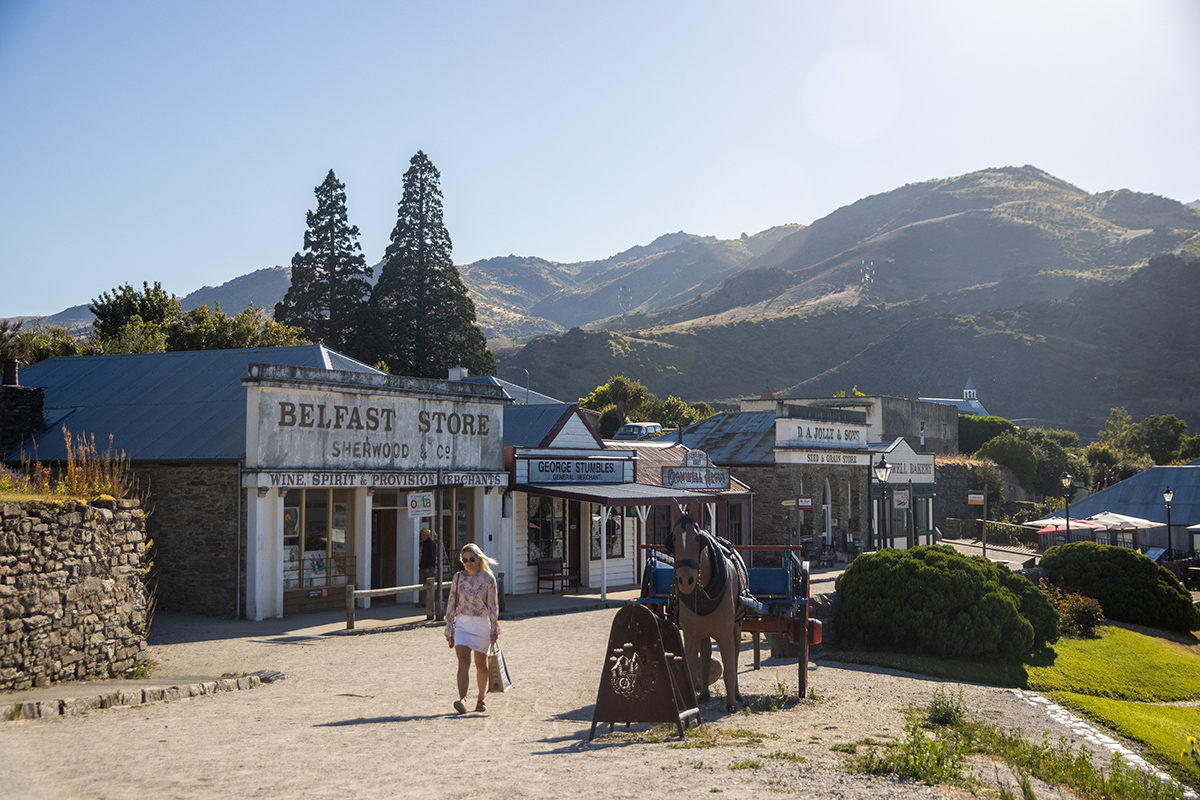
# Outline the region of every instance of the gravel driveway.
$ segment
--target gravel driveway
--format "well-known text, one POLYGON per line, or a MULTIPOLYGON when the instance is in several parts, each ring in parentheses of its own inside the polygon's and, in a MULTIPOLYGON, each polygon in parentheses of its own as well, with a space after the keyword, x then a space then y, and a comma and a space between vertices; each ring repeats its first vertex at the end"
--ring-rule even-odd
MULTIPOLYGON (((831 748, 870 738, 901 737, 907 706, 927 704, 939 685, 957 695, 957 685, 883 670, 819 662, 810 665, 810 685, 819 698, 785 711, 730 715, 723 711, 722 685, 702 711, 705 723, 759 732, 766 737, 761 745, 684 749, 636 741, 622 730, 587 741, 613 609, 502 622, 502 642, 515 685, 510 693, 490 696, 487 713, 458 716, 452 710, 455 660, 438 627, 358 635, 335 635, 327 629, 296 629, 294 620, 254 623, 161 616, 155 623, 152 657, 160 663, 155 676, 214 676, 276 669, 287 678, 259 688, 42 721, 0 723, 0 795, 27 798, 415 797, 620 798, 720 792, 727 797, 760 797, 769 791, 809 798, 894 798, 961 797, 959 792, 889 779, 848 774, 841 766, 847 755, 831 748), (760 768, 729 769, 744 761, 761 761, 760 768), (792 759, 766 757, 777 751, 796 756, 792 759)), ((1086 735, 1016 692, 966 684, 962 696, 970 709, 1002 726, 1081 742, 1086 735)), ((749 698, 771 694, 780 680, 796 692, 796 662, 765 658, 762 670, 753 670, 748 636, 741 659, 741 691, 749 698)), ((976 763, 986 778, 994 778, 994 766, 976 763)), ((1058 795, 1037 786, 1039 799, 1058 795)))

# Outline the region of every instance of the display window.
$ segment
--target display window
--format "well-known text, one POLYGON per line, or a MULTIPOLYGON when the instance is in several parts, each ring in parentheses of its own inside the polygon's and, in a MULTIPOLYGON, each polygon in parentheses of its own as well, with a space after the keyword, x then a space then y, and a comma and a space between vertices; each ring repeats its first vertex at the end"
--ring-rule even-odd
POLYGON ((601 531, 602 526, 600 513, 592 514, 591 547, 591 560, 597 560, 601 558, 602 539, 607 550, 605 554, 607 558, 619 558, 624 557, 624 540, 621 509, 613 509, 607 519, 602 538, 601 531))
POLYGON ((353 497, 351 489, 294 489, 287 492, 284 502, 283 539, 283 573, 285 590, 344 585, 354 573, 354 544, 353 497))
POLYGON ((565 501, 560 498, 532 496, 528 497, 528 565, 535 565, 539 558, 548 557, 563 558, 565 543, 565 501))

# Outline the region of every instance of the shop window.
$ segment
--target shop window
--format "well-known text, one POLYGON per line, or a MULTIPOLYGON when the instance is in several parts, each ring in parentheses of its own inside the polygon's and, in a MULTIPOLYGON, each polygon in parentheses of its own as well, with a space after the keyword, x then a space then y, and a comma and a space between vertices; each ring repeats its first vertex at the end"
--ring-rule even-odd
MULTIPOLYGON (((612 509, 607 519, 604 539, 607 550, 605 555, 609 558, 620 558, 624 556, 624 539, 621 513, 619 509, 612 509)), ((599 513, 592 515, 591 546, 591 560, 597 560, 601 558, 601 517, 599 513)))
POLYGON ((652 537, 651 541, 655 546, 664 547, 672 532, 671 509, 668 505, 653 506, 649 519, 652 529, 652 537))
POLYGON ((528 556, 527 563, 531 565, 536 564, 538 557, 553 557, 562 558, 564 553, 564 500, 557 498, 531 496, 528 499, 529 518, 528 527, 528 556))
POLYGON ((283 536, 284 540, 283 571, 285 588, 323 587, 346 584, 354 571, 354 539, 352 493, 346 489, 298 489, 287 492, 284 502, 283 536))
POLYGON ((399 493, 394 489, 381 489, 375 491, 372 500, 372 507, 377 509, 392 508, 400 508, 400 500, 399 493))
POLYGON ((744 545, 742 537, 742 504, 739 502, 730 502, 727 507, 728 511, 727 516, 728 523, 727 530, 727 538, 733 545, 744 545))

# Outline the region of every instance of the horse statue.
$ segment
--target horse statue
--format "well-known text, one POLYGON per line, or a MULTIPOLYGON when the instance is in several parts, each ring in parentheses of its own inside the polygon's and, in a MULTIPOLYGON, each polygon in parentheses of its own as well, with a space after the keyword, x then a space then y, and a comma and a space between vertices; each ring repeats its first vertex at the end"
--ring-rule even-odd
POLYGON ((738 689, 738 659, 741 642, 741 621, 747 613, 741 598, 748 588, 748 573, 741 557, 729 544, 700 529, 693 518, 685 515, 678 520, 665 549, 674 559, 674 580, 679 627, 684 637, 684 647, 695 684, 700 687, 699 702, 707 702, 710 697, 708 688, 712 651, 711 641, 716 641, 721 655, 721 665, 726 691, 726 710, 733 712, 742 698, 738 689))

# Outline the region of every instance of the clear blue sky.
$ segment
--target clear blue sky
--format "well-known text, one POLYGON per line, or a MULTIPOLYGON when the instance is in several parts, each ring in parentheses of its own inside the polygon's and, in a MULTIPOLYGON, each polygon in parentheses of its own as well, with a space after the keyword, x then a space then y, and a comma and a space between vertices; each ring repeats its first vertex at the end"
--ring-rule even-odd
POLYGON ((1200 198, 1200 5, 1192 0, 937 2, 624 2, 299 2, 0 0, 0 317, 55 313, 125 283, 155 282, 179 296, 258 269, 288 263, 302 241, 314 190, 331 167, 346 185, 349 213, 369 263, 379 260, 388 241, 408 160, 423 149, 439 169, 456 264, 512 253, 568 261, 602 258, 674 230, 728 238, 784 223, 808 223, 869 194, 994 166, 1033 164, 1089 192, 1125 188, 1189 202, 1200 198))

